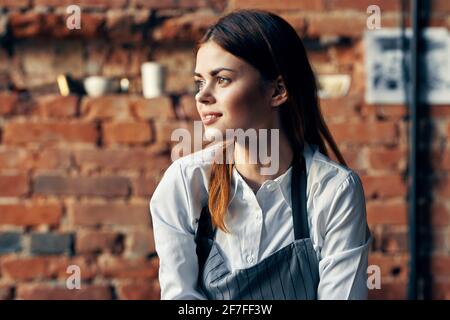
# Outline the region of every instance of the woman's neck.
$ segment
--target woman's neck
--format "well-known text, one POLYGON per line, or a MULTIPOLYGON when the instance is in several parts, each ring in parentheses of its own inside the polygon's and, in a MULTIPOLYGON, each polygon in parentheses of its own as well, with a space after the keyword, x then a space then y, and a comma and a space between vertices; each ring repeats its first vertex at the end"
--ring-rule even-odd
POLYGON ((279 130, 279 140, 272 144, 271 129, 268 133, 266 147, 267 145, 267 155, 270 155, 270 161, 276 161, 279 163, 274 163, 264 164, 259 154, 260 148, 260 141, 258 141, 258 154, 257 159, 250 158, 251 152, 249 146, 246 144, 235 143, 234 148, 234 154, 235 160, 239 158, 239 161, 235 161, 235 167, 247 183, 253 190, 255 194, 265 180, 273 180, 284 173, 288 169, 292 162, 293 156, 293 151, 287 138, 283 132, 283 130, 279 130), (267 170, 267 166, 271 166, 276 170, 267 170))

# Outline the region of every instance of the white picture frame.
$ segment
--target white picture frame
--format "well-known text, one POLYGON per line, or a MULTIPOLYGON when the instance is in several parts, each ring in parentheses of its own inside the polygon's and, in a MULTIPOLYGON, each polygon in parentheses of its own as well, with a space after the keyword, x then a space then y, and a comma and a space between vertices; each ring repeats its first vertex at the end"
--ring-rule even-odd
MULTIPOLYGON (((402 50, 402 31, 398 28, 386 28, 379 30, 366 31, 364 35, 366 82, 365 99, 368 104, 407 104, 407 93, 409 89, 405 86, 408 82, 410 68, 410 57, 409 44, 412 34, 411 29, 406 29, 403 36, 406 50, 402 50)), ((429 104, 450 104, 450 37, 447 28, 425 28, 423 32, 424 41, 420 59, 424 59, 426 68, 422 68, 420 75, 421 96, 421 102, 429 104)))

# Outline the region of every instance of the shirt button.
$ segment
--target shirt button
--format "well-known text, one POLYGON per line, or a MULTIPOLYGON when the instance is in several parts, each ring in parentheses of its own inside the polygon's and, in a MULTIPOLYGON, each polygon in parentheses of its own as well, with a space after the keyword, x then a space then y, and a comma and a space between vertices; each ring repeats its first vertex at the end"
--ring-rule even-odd
POLYGON ((247 262, 249 263, 253 263, 254 259, 253 256, 249 256, 251 255, 247 256, 247 262))

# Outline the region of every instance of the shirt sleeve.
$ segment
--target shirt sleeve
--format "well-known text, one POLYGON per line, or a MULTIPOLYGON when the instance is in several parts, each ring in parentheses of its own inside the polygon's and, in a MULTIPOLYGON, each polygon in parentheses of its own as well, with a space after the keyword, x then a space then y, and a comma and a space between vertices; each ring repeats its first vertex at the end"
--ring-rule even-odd
POLYGON ((319 270, 320 281, 318 287, 318 299, 331 299, 335 300, 356 299, 367 299, 368 292, 367 279, 368 254, 371 235, 367 225, 365 199, 362 184, 357 174, 352 171, 338 188, 329 208, 323 245, 320 253, 319 270))
POLYGON ((187 299, 194 300, 202 300, 206 298, 199 288, 197 283, 198 275, 198 262, 196 252, 196 244, 194 240, 195 231, 190 223, 191 203, 185 181, 179 162, 175 161, 166 171, 162 179, 154 192, 149 204, 152 221, 155 243, 155 248, 160 260, 159 275, 159 279, 161 290, 161 300, 167 300, 174 299, 183 300, 187 299))

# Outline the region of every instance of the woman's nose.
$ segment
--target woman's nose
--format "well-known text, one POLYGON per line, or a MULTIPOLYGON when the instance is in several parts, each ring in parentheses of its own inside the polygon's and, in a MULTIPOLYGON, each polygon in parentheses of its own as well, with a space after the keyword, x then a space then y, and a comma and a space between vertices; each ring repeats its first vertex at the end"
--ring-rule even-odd
POLYGON ((206 104, 210 104, 215 102, 215 100, 214 95, 213 95, 209 86, 205 86, 205 87, 199 89, 199 90, 195 96, 195 100, 196 99, 198 103, 206 104))

